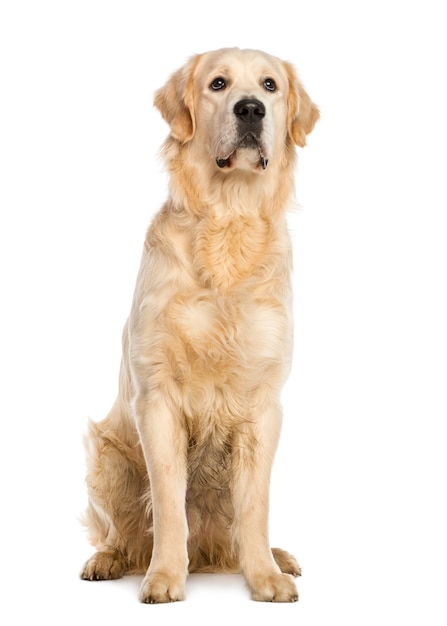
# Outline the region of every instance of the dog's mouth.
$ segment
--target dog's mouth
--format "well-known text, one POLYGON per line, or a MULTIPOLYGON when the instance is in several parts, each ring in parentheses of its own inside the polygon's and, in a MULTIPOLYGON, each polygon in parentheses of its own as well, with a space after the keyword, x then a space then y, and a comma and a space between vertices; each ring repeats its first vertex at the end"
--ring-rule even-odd
POLYGON ((228 156, 220 157, 216 157, 216 163, 218 167, 222 169, 227 168, 231 168, 240 151, 248 151, 251 153, 257 153, 258 158, 250 156, 249 160, 253 169, 259 169, 266 170, 268 163, 268 158, 265 156, 263 148, 258 139, 253 133, 249 132, 242 137, 234 149, 228 156))

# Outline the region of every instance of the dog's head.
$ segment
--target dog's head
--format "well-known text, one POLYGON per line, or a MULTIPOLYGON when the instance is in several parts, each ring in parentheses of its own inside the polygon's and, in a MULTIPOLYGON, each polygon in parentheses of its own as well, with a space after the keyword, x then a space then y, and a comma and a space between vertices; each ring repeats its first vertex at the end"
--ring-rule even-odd
POLYGON ((260 51, 229 48, 210 52, 193 57, 186 66, 175 73, 164 87, 157 92, 154 102, 171 128, 171 136, 181 145, 188 145, 192 152, 200 152, 201 163, 203 158, 213 162, 213 166, 226 173, 236 169, 263 172, 271 159, 281 159, 287 144, 306 145, 306 135, 310 133, 319 117, 319 112, 300 83, 291 64, 260 51))

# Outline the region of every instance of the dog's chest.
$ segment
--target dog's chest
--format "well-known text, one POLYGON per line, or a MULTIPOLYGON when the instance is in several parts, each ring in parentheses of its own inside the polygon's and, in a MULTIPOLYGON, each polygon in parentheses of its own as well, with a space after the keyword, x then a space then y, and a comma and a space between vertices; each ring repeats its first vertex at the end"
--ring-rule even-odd
POLYGON ((166 322, 186 350, 190 362, 213 368, 232 365, 242 372, 244 368, 254 370, 258 367, 264 367, 268 361, 281 361, 287 351, 286 347, 289 331, 290 316, 286 306, 273 298, 268 301, 258 297, 253 293, 236 290, 226 294, 217 293, 207 289, 202 289, 196 292, 180 294, 172 299, 166 311, 166 322))
POLYGON ((278 362, 288 358, 291 328, 291 300, 290 279, 291 259, 290 240, 286 228, 276 228, 259 216, 255 219, 244 218, 221 220, 211 217, 203 219, 192 234, 174 228, 170 230, 172 248, 176 250, 176 284, 172 286, 171 296, 163 316, 188 355, 187 359, 197 366, 214 369, 224 367, 255 372, 270 362, 278 362))
POLYGON ((147 244, 147 258, 143 265, 148 271, 141 271, 131 326, 135 329, 137 341, 144 349, 141 374, 163 376, 174 383, 176 392, 180 392, 186 414, 236 415, 243 409, 250 392, 265 383, 281 385, 289 369, 292 342, 290 274, 290 242, 286 230, 275 237, 269 224, 259 219, 256 223, 229 223, 225 226, 209 219, 196 231, 180 228, 171 215, 155 232, 149 233, 147 244))
POLYGON ((270 223, 261 217, 239 216, 231 218, 218 218, 214 216, 210 216, 200 221, 192 246, 192 256, 195 269, 202 283, 216 290, 227 292, 243 280, 253 275, 257 267, 268 259, 272 236, 272 228, 270 223))

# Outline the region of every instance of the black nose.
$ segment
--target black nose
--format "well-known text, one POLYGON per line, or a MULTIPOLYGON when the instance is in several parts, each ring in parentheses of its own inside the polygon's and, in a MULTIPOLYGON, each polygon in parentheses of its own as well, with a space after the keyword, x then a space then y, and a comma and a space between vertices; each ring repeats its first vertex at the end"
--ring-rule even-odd
POLYGON ((242 121, 246 123, 256 123, 261 121, 265 115, 265 107, 261 101, 254 99, 244 99, 237 102, 234 107, 234 112, 237 117, 242 121))

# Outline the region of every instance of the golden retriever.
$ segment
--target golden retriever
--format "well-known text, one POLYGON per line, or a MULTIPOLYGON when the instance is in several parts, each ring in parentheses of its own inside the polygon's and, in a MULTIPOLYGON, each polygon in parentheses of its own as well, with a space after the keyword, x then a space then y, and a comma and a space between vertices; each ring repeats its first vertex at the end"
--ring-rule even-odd
POLYGON ((292 338, 291 245, 285 216, 294 188, 295 144, 302 147, 320 115, 288 62, 255 50, 229 48, 196 55, 156 93, 155 104, 171 128, 163 152, 170 176, 169 198, 148 229, 129 319, 124 329, 118 398, 107 417, 99 423, 90 422, 87 442, 89 502, 84 521, 97 552, 86 563, 80 576, 87 580, 114 579, 129 573, 145 573, 140 592, 141 602, 160 603, 184 599, 187 572, 242 572, 254 600, 292 602, 299 599, 293 577, 301 574, 297 560, 285 551, 270 548, 268 534, 269 477, 281 427, 280 391, 291 366, 292 338))

